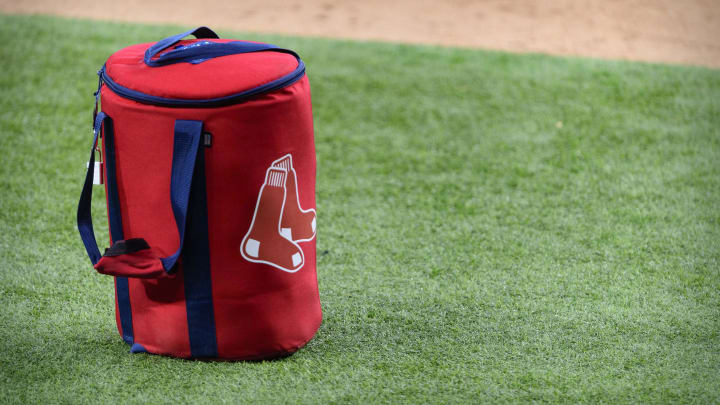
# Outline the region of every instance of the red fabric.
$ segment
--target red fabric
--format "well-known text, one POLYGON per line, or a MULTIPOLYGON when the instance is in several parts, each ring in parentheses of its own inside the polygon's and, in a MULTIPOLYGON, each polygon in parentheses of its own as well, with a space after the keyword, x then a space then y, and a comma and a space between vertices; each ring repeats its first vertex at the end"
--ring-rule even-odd
POLYGON ((114 256, 103 256, 94 267, 99 273, 108 275, 124 277, 151 278, 157 278, 167 276, 157 252, 152 249, 145 249, 136 252, 114 256))
MULTIPOLYGON (((141 104, 118 96, 105 86, 102 90, 102 108, 113 120, 115 132, 116 169, 124 238, 144 238, 159 258, 174 253, 179 241, 169 196, 174 122, 178 119, 203 121, 205 131, 212 133, 212 146, 204 149, 205 156, 211 277, 218 357, 228 359, 257 359, 292 353, 311 339, 320 325, 322 316, 317 286, 314 221, 316 167, 309 83, 305 77, 288 87, 232 106, 200 109, 168 108, 141 104), (243 239, 249 232, 267 172, 275 163, 278 171, 286 173, 283 216, 276 212, 275 229, 266 228, 261 231, 271 236, 275 231, 283 238, 282 228, 291 228, 287 246, 296 245, 302 255, 302 264, 288 272, 264 263, 248 261, 241 253, 243 239), (292 169, 277 162, 289 154, 292 158, 292 169)), ((290 55, 262 52, 236 66, 235 56, 219 58, 195 65, 183 63, 154 69, 168 73, 149 76, 131 72, 131 68, 120 65, 136 63, 125 59, 134 47, 132 59, 144 52, 147 44, 128 48, 113 56, 108 63, 109 75, 128 69, 122 80, 136 89, 146 86, 158 95, 193 98, 229 94, 243 87, 254 87, 253 80, 271 80, 291 71, 298 65, 290 55), (233 80, 204 82, 197 77, 234 76, 233 80), (241 78, 236 69, 261 72, 241 78), (230 65, 235 73, 225 75, 230 65)), ((151 279, 129 278, 134 340, 152 353, 191 357, 181 259, 176 275, 169 278, 151 279)))

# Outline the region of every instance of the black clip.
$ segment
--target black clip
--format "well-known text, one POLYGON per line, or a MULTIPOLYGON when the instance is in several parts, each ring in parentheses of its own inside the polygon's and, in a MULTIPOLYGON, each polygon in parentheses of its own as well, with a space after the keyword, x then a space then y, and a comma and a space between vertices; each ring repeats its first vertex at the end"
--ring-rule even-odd
POLYGON ((104 256, 108 257, 119 256, 125 254, 130 254, 139 251, 143 250, 150 249, 150 247, 146 241, 142 238, 131 238, 133 239, 121 240, 117 241, 109 248, 105 250, 104 256))

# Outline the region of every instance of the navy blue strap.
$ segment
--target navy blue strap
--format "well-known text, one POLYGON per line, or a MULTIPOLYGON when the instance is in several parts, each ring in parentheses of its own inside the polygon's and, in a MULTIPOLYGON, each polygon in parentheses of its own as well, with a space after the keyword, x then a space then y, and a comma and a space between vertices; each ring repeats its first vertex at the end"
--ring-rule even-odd
MULTIPOLYGON (((169 272, 177 261, 183 246, 190 192, 195 165, 198 156, 200 141, 202 134, 202 121, 176 120, 174 131, 174 139, 170 194, 171 203, 180 239, 180 244, 176 252, 170 256, 161 259, 164 269, 169 272)), ((94 154, 101 128, 104 122, 111 120, 104 112, 99 112, 95 120, 93 145, 90 158, 89 165, 79 203, 77 215, 78 230, 92 264, 94 265, 100 260, 101 256, 95 237, 92 223, 91 208, 94 166, 94 154)))
POLYGON ((93 128, 94 136, 88 167, 85 179, 78 206, 77 217, 77 224, 80 235, 92 264, 94 265, 100 260, 101 256, 95 237, 92 221, 91 210, 92 194, 95 158, 95 152, 101 127, 104 121, 110 119, 105 113, 101 112, 96 115, 93 128))
POLYGON ((202 121, 175 120, 173 155, 171 178, 171 202, 180 240, 179 247, 175 253, 161 260, 166 271, 170 271, 176 262, 183 247, 189 199, 193 175, 202 133, 202 121))
POLYGON ((287 53, 297 56, 293 51, 279 48, 275 45, 240 41, 221 43, 207 41, 197 42, 193 44, 168 51, 156 58, 157 54, 163 50, 173 45, 185 37, 192 34, 197 36, 197 32, 205 27, 200 28, 183 33, 161 40, 149 48, 145 51, 144 62, 149 66, 155 67, 184 62, 191 62, 195 63, 217 57, 238 54, 264 51, 271 50, 287 53))

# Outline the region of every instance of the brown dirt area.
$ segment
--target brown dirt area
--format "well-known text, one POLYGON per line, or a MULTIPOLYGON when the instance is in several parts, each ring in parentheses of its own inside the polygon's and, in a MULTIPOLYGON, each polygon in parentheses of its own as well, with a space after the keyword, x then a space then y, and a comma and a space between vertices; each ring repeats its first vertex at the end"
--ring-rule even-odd
POLYGON ((72 17, 152 23, 171 23, 189 26, 206 25, 215 28, 253 32, 444 45, 522 52, 536 52, 560 55, 576 55, 601 58, 623 59, 720 67, 720 0, 515 0, 414 0, 337 0, 253 0, 235 1, 207 0, 193 3, 167 0, 130 0, 120 1, 98 0, 0 0, 0 13, 38 13, 72 17))

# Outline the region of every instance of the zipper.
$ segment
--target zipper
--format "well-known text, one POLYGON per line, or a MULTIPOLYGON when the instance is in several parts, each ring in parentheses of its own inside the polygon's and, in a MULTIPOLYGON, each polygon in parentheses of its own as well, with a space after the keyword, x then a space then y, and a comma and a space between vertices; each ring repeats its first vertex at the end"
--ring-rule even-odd
POLYGON ((98 89, 96 93, 96 112, 97 110, 97 101, 100 90, 103 83, 114 92, 122 97, 146 104, 168 107, 203 108, 208 108, 217 107, 240 103, 252 97, 277 90, 288 86, 294 83, 303 77, 305 73, 305 66, 303 61, 298 57, 298 66, 293 72, 260 86, 238 93, 222 97, 206 99, 180 99, 155 96, 131 89, 118 84, 110 78, 105 69, 105 65, 97 72, 99 77, 98 89))

